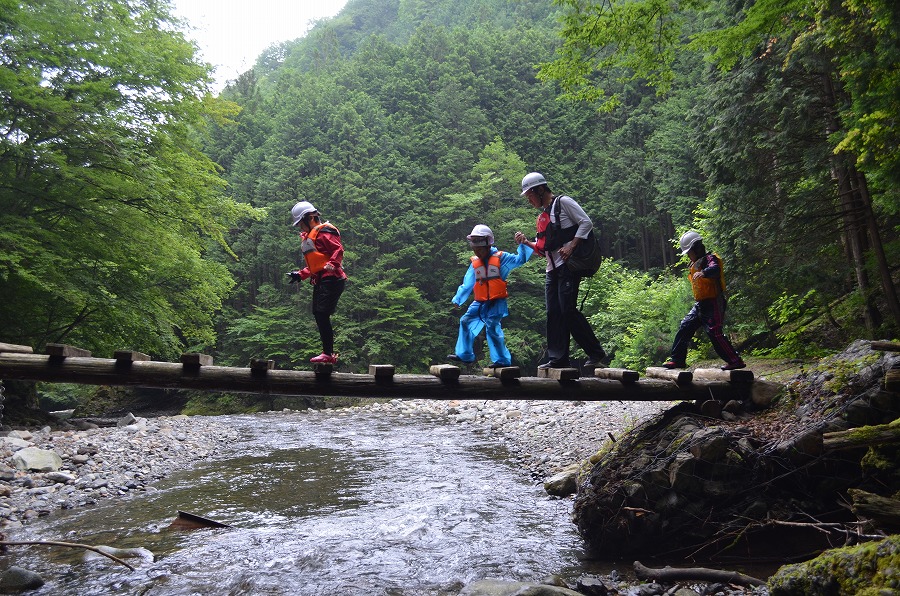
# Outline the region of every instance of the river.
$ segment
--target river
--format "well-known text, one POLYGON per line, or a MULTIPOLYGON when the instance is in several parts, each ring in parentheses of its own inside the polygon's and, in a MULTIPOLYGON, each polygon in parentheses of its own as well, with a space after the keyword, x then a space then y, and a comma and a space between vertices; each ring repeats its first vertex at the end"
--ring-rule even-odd
POLYGON ((189 595, 250 594, 432 596, 456 594, 464 585, 486 577, 535 582, 556 573, 571 584, 586 570, 581 541, 569 519, 571 501, 549 498, 540 486, 512 465, 503 445, 466 427, 430 419, 380 415, 365 411, 343 416, 332 411, 301 416, 251 415, 221 417, 221 421, 239 430, 241 438, 220 456, 158 482, 152 490, 32 520, 24 528, 8 535, 8 540, 54 540, 126 548, 143 547, 152 552, 154 558, 136 562, 136 572, 105 558, 85 558, 85 550, 38 546, 10 550, 8 561, 40 573, 48 583, 30 594, 91 594, 189 595), (229 524, 231 528, 191 530, 169 528, 180 509, 229 524))

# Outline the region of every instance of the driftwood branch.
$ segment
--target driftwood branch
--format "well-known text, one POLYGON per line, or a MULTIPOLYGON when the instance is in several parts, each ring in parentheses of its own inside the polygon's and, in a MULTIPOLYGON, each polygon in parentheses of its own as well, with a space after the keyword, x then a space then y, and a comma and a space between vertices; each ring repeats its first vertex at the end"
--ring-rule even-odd
POLYGON ((54 541, 0 541, 0 546, 38 545, 58 546, 74 548, 81 548, 95 552, 111 559, 133 571, 136 569, 123 560, 96 547, 78 543, 74 543, 54 541))
POLYGON ((767 584, 762 580, 737 572, 704 568, 677 568, 667 567, 656 569, 646 567, 636 560, 633 564, 636 576, 640 579, 668 582, 691 580, 709 582, 718 582, 741 585, 760 586, 767 584))

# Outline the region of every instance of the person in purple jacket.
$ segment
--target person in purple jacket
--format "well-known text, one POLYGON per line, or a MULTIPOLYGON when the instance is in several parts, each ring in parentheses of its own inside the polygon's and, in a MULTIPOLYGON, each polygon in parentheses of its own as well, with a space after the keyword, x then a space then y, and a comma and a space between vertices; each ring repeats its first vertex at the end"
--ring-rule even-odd
POLYGON ((726 306, 724 271, 722 260, 719 256, 706 250, 701 236, 696 231, 688 231, 680 237, 681 255, 687 255, 691 262, 688 275, 696 302, 681 322, 673 343, 670 359, 661 366, 670 369, 685 368, 689 342, 698 328, 704 327, 715 351, 726 363, 721 370, 732 370, 744 368, 745 364, 723 332, 723 325, 726 306))

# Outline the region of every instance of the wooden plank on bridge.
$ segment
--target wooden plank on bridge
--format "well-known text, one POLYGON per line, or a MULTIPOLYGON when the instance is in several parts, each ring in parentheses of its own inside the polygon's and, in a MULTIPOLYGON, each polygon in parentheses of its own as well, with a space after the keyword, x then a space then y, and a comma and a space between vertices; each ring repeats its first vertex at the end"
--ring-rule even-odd
POLYGON ((511 366, 507 367, 495 367, 497 368, 485 367, 482 372, 485 376, 497 378, 502 381, 515 379, 521 377, 521 369, 517 366, 511 366))
POLYGON ((33 353, 33 349, 29 346, 25 346, 5 343, 0 343, 0 352, 19 353, 26 353, 30 354, 33 353))
POLYGON ((596 368, 594 371, 594 376, 598 378, 617 380, 623 383, 636 383, 640 378, 640 374, 636 371, 620 368, 596 368))
POLYGON ((271 359, 267 359, 253 358, 250 362, 250 366, 251 370, 259 372, 263 372, 275 369, 275 362, 271 359))
POLYGON ((648 367, 645 373, 647 377, 666 379, 674 381, 679 385, 686 385, 691 383, 693 379, 693 375, 690 371, 683 369, 669 369, 662 367, 648 367))
POLYGON ((732 370, 727 371, 719 369, 713 369, 702 368, 693 370, 693 379, 716 381, 722 381, 736 383, 752 383, 754 380, 754 373, 750 370, 746 369, 732 370))
POLYGON ((460 376, 460 368, 456 366, 447 364, 443 364, 439 365, 431 365, 429 371, 431 375, 439 378, 442 382, 453 381, 457 381, 460 376))
POLYGON ((130 363, 138 361, 152 361, 152 357, 141 352, 128 350, 118 350, 114 352, 114 359, 121 363, 130 363))
POLYGON ((372 365, 370 364, 368 368, 369 375, 372 375, 378 381, 388 381, 392 379, 395 373, 395 365, 372 365))
POLYGON ((64 344, 51 343, 46 345, 45 353, 56 358, 77 357, 91 357, 91 352, 87 350, 64 344))
POLYGON ((577 380, 580 376, 580 371, 576 368, 539 368, 537 370, 537 376, 540 378, 552 379, 558 381, 572 381, 577 380))
POLYGON ((183 365, 191 367, 210 366, 213 364, 213 357, 208 355, 197 353, 186 353, 181 355, 180 360, 183 365))
POLYGON ((316 376, 316 378, 325 380, 330 378, 333 372, 334 365, 329 363, 313 363, 313 371, 316 376))

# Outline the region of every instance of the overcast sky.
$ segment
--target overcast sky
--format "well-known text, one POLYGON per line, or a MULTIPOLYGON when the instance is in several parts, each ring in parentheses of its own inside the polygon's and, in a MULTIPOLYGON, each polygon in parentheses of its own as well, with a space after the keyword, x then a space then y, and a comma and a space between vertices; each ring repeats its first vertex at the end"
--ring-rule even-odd
POLYGON ((220 91, 227 80, 235 80, 238 75, 252 67, 259 55, 271 44, 295 39, 304 35, 314 20, 336 15, 348 0, 173 0, 176 15, 188 21, 192 28, 186 34, 197 41, 201 51, 203 60, 215 65, 216 91, 220 91))

